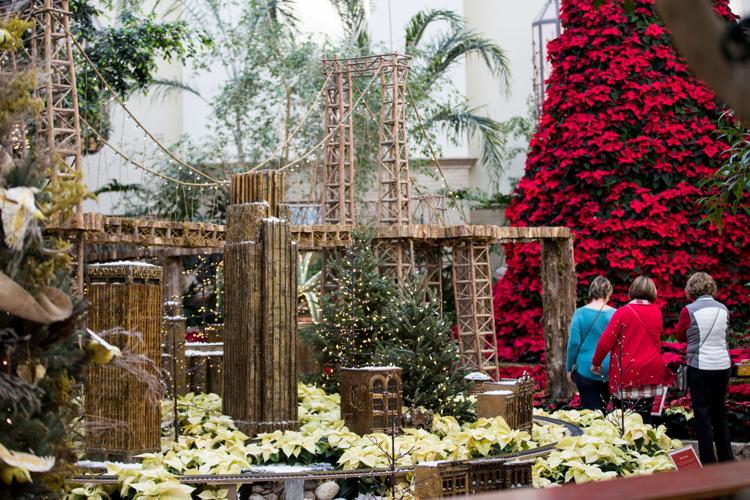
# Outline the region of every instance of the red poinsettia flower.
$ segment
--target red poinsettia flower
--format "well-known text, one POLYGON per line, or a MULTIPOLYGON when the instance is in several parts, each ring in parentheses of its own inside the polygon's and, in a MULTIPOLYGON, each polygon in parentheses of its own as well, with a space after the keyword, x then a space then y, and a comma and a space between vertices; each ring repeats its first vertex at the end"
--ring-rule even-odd
MULTIPOLYGON (((547 46, 552 67, 543 113, 530 144, 525 171, 505 215, 513 226, 566 226, 574 230, 576 268, 579 278, 579 297, 584 300, 588 281, 595 275, 607 275, 616 287, 613 299, 617 306, 627 302, 627 289, 634 276, 648 273, 656 282, 667 334, 672 334, 680 310, 686 303, 683 288, 690 273, 700 270, 710 273, 720 285, 718 296, 730 309, 733 330, 750 330, 750 296, 745 285, 750 282, 750 259, 743 250, 750 245, 750 219, 745 213, 727 217, 722 232, 703 222, 704 214, 697 201, 707 193, 699 181, 716 171, 724 159, 725 145, 715 130, 721 111, 711 90, 695 77, 672 46, 651 0, 636 0, 634 11, 627 11, 621 2, 607 2, 594 9, 591 0, 562 0, 561 20, 566 30, 547 46)), ((539 277, 540 253, 539 244, 506 245, 508 272, 493 290, 500 358, 543 359, 541 288, 539 277)), ((713 0, 715 11, 727 19, 734 19, 725 0, 713 0)), ((684 346, 675 346, 666 353, 666 360, 676 363, 684 353, 684 346)))

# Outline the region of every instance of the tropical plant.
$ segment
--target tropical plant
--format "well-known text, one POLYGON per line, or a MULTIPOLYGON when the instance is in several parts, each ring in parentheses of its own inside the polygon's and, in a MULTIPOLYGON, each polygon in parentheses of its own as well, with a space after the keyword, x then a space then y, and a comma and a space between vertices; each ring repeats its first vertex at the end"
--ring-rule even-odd
POLYGON ((214 141, 227 146, 222 157, 229 157, 241 167, 255 165, 271 156, 268 168, 278 167, 319 140, 322 135, 321 118, 318 105, 313 107, 307 126, 301 128, 292 139, 291 133, 313 103, 316 93, 322 84, 320 68, 321 47, 310 38, 300 34, 292 0, 223 0, 201 0, 197 2, 183 2, 185 20, 191 25, 201 27, 213 42, 208 58, 228 76, 215 97, 209 100, 212 109, 214 141), (277 152, 277 147, 282 143, 286 145, 277 152))
MULTIPOLYGON (((136 92, 146 90, 152 85, 166 82, 157 78, 157 62, 161 60, 185 62, 195 59, 197 53, 210 45, 210 39, 198 30, 190 29, 184 21, 159 21, 154 11, 144 12, 138 2, 123 2, 115 9, 113 2, 105 0, 97 1, 72 0, 70 4, 71 16, 71 32, 76 41, 84 47, 86 55, 118 96, 125 99, 136 92), (106 22, 105 9, 114 14, 112 22, 106 22)), ((111 92, 95 70, 78 51, 74 50, 80 114, 84 122, 90 124, 95 130, 85 125, 82 130, 84 149, 92 151, 100 146, 100 134, 105 140, 111 132, 110 113, 111 92)))
MULTIPOLYGON (((426 157, 430 154, 427 144, 436 132, 441 132, 454 142, 463 140, 468 136, 478 136, 482 145, 481 163, 492 173, 494 178, 499 178, 506 167, 512 150, 509 141, 518 131, 520 118, 507 122, 499 122, 486 116, 480 108, 471 107, 465 97, 460 95, 450 80, 450 70, 470 56, 478 57, 498 81, 498 92, 507 92, 509 83, 509 63, 505 51, 490 39, 469 29, 463 17, 451 10, 441 9, 430 9, 418 12, 410 19, 405 27, 403 52, 413 58, 409 78, 410 97, 422 116, 426 130, 421 130, 412 108, 407 110, 411 117, 410 138, 426 157), (439 26, 448 28, 435 34, 434 28, 439 26)), ((357 33, 366 32, 366 17, 360 1, 331 0, 341 16, 347 38, 358 42, 358 50, 362 52, 361 39, 357 33)), ((376 53, 380 48, 370 45, 369 53, 376 53)), ((531 122, 520 128, 528 129, 531 122)))
POLYGON ((320 284, 322 273, 320 270, 313 272, 311 267, 315 253, 309 252, 298 254, 297 272, 298 288, 298 297, 303 300, 310 315, 314 323, 318 323, 320 318, 319 294, 320 284))
POLYGON ((728 146, 724 156, 725 160, 719 169, 712 175, 704 180, 702 185, 707 189, 708 194, 701 202, 707 211, 707 219, 721 229, 725 213, 731 215, 739 213, 750 215, 750 203, 748 197, 750 190, 750 133, 743 123, 736 119, 730 111, 723 113, 719 121, 719 127, 720 139, 724 140, 728 146))

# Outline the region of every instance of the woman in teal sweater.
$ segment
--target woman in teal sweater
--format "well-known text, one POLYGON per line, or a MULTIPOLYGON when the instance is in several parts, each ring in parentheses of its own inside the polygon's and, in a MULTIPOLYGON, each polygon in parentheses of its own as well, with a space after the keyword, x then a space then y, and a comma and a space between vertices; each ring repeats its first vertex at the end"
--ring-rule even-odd
POLYGON ((606 328, 616 309, 607 305, 613 290, 612 286, 608 279, 602 276, 598 276, 590 283, 589 294, 590 303, 576 310, 571 322, 567 351, 566 368, 569 380, 577 386, 581 401, 581 407, 585 409, 598 410, 605 412, 609 399, 608 377, 609 355, 603 360, 601 375, 593 374, 590 369, 592 358, 596 349, 599 339, 606 328))

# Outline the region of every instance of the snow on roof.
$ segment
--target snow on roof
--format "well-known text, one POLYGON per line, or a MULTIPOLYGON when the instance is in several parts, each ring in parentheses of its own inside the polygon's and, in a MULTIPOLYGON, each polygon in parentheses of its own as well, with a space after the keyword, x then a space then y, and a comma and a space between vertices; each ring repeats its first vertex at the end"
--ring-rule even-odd
POLYGON ((222 342, 185 342, 185 344, 184 344, 186 348, 195 347, 222 347, 224 343, 222 342))
POLYGON ((490 391, 486 391, 480 394, 491 395, 510 395, 514 394, 513 391, 505 390, 494 390, 490 391))
POLYGON ((76 462, 75 466, 83 468, 102 469, 106 469, 108 465, 113 465, 119 468, 124 469, 142 469, 142 463, 129 463, 115 462, 101 461, 81 460, 83 461, 76 462))
POLYGON ((319 463, 321 464, 300 465, 275 464, 258 466, 254 466, 242 472, 259 473, 281 474, 298 473, 326 470, 333 470, 333 465, 325 463, 319 463))
POLYGON ((189 350, 185 350, 185 357, 202 357, 223 356, 223 350, 219 351, 209 351, 189 350))
POLYGON ((146 262, 138 261, 113 261, 115 262, 97 263, 93 263, 88 265, 88 267, 97 267, 120 266, 143 267, 150 267, 155 268, 159 266, 157 266, 146 262))

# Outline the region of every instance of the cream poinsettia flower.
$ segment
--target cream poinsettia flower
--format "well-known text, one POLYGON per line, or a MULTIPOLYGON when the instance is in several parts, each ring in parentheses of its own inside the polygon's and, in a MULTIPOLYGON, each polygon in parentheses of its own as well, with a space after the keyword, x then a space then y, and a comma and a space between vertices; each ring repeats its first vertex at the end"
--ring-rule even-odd
POLYGON ((10 484, 14 481, 21 483, 32 482, 31 472, 37 473, 50 471, 55 463, 55 457, 40 457, 33 454, 9 450, 0 443, 0 478, 6 484, 10 484))
POLYGON ((202 491, 197 495, 199 499, 206 500, 224 500, 228 498, 228 489, 207 488, 202 491))

